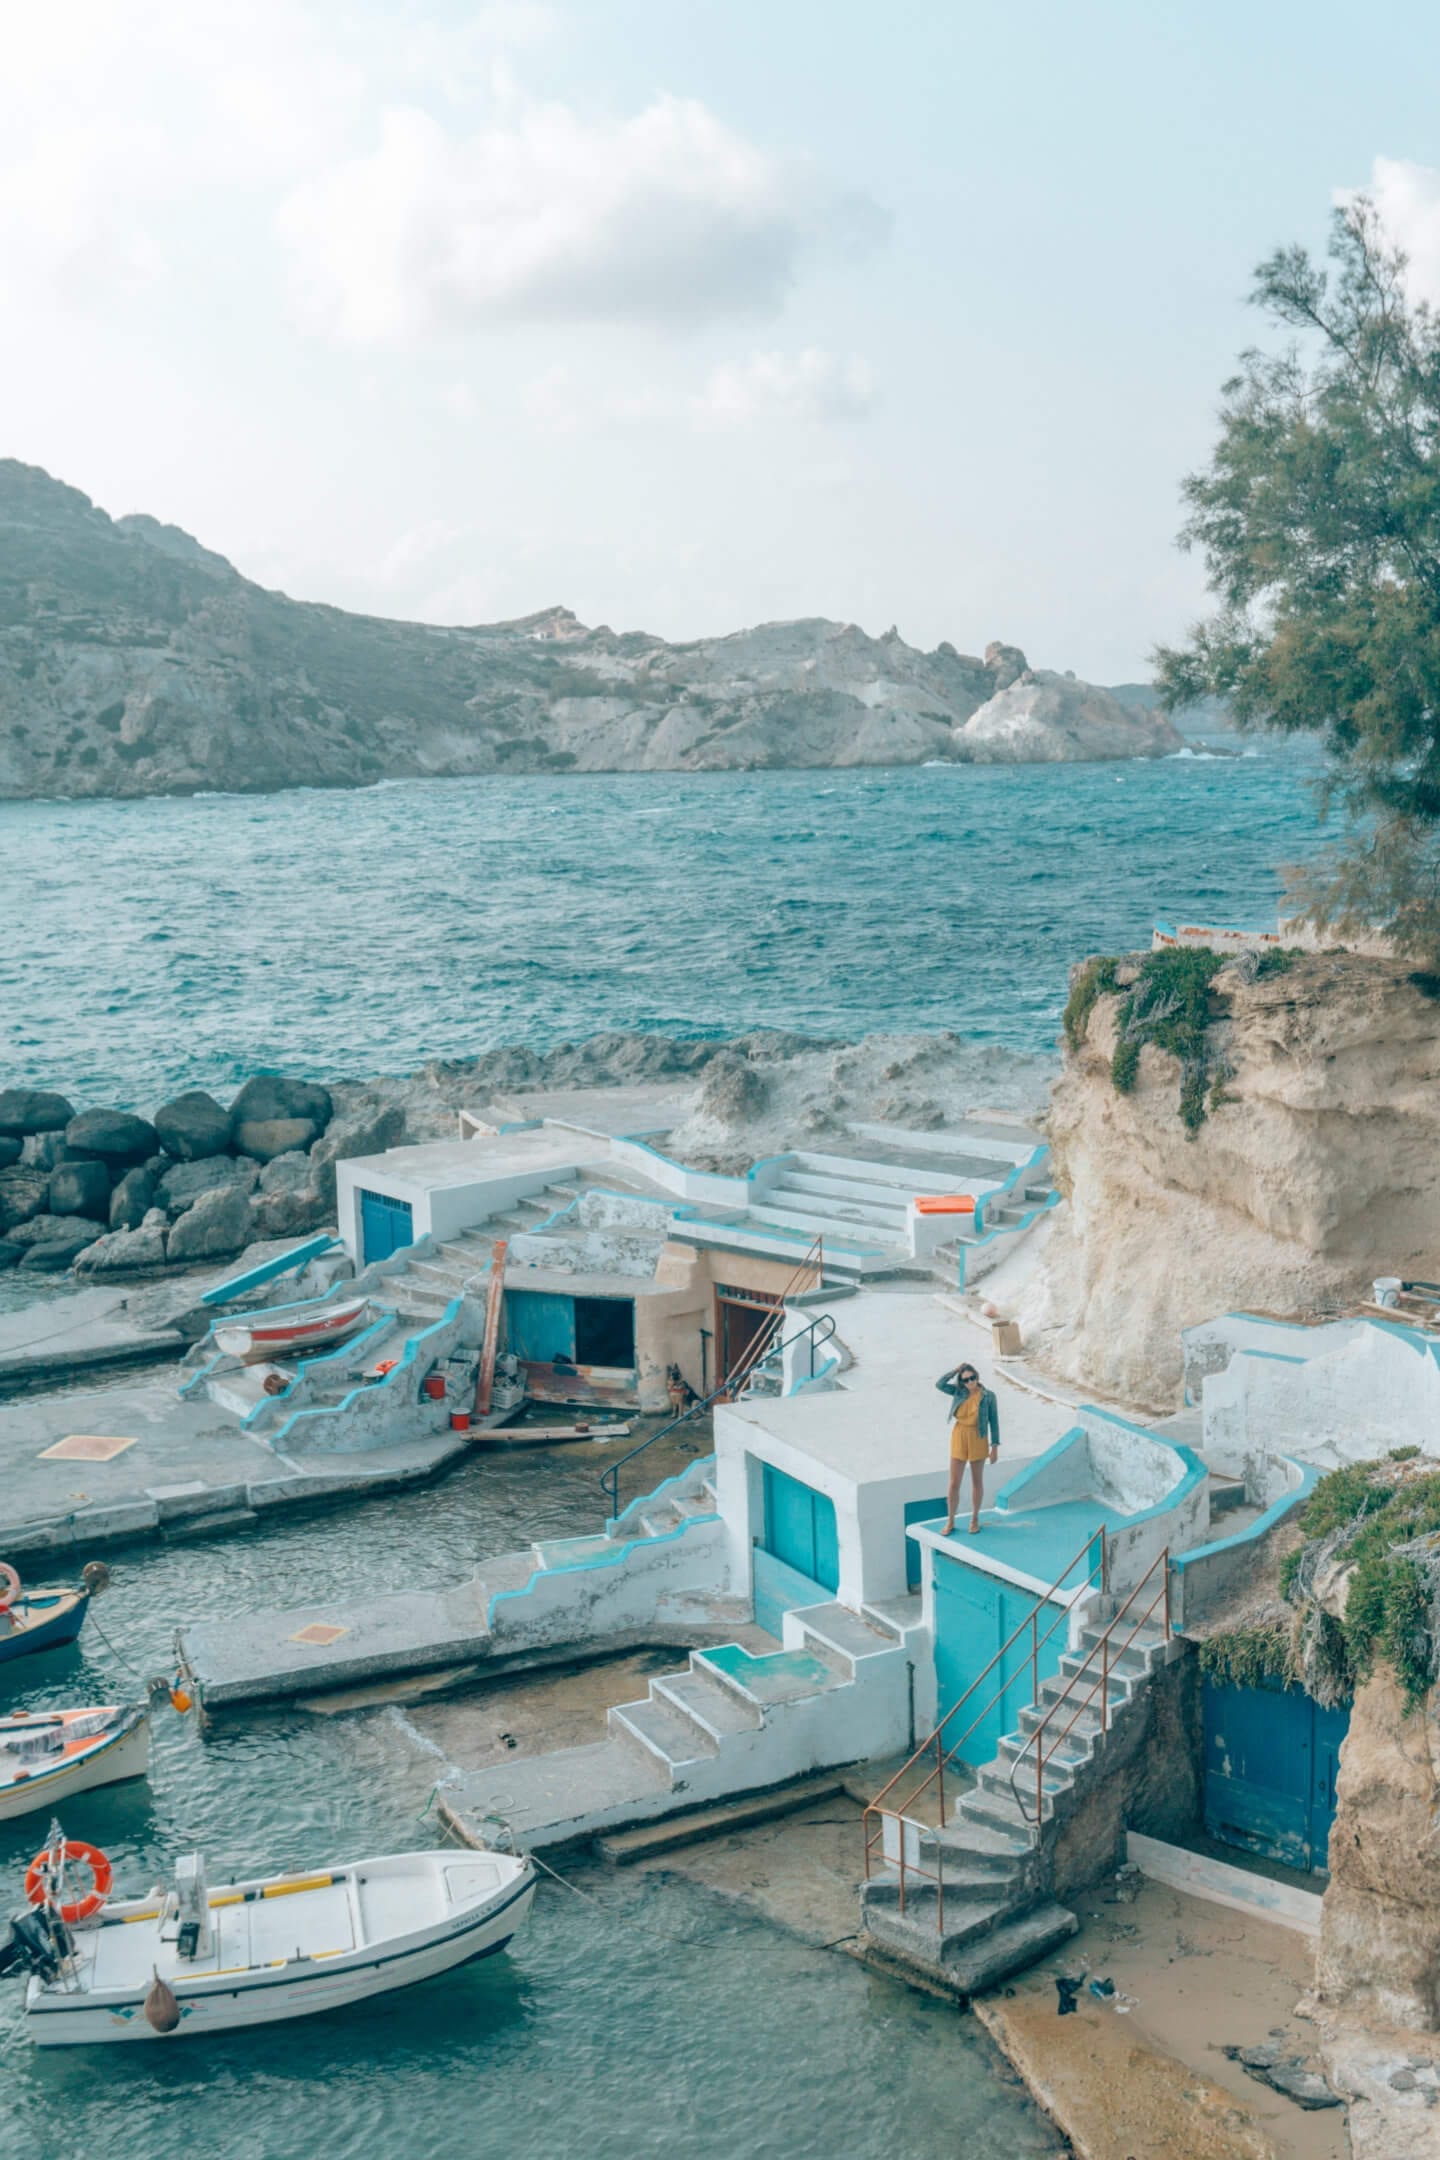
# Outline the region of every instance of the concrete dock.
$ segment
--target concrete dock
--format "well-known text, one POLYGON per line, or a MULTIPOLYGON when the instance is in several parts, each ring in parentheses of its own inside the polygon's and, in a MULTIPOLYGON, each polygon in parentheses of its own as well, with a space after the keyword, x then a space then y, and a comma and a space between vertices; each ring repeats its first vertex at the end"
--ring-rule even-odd
POLYGON ((27 1554, 84 1549, 177 1527, 240 1526, 276 1506, 386 1491, 428 1478, 467 1452, 467 1441, 446 1431, 394 1447, 342 1454, 283 1456, 244 1432, 207 1400, 180 1401, 169 1378, 164 1382, 120 1384, 69 1393, 30 1395, 0 1407, 0 1555, 14 1561, 27 1554))

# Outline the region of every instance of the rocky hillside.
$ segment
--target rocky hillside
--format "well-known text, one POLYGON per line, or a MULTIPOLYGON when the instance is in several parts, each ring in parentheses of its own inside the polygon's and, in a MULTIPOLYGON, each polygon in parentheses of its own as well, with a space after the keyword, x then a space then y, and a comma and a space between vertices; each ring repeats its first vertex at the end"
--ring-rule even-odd
MULTIPOLYGON (((1403 963, 1336 951, 1305 955, 1258 974, 1253 954, 1219 968, 1206 988, 1202 1055, 1188 1061, 1132 1030, 1130 1091, 1115 1087, 1117 1037, 1143 956, 1122 956, 1087 1010, 1071 998, 1068 1047, 1047 1120, 1057 1184, 1067 1198, 1020 1310, 1027 1340, 1050 1371, 1116 1399, 1172 1410, 1180 1404, 1180 1329, 1231 1309, 1309 1320, 1343 1310, 1380 1275, 1440 1280, 1440 1007, 1431 977, 1414 977, 1403 963)), ((1173 1034, 1184 1018, 1157 977, 1156 1028, 1173 1034)))
POLYGON ((1182 743, 1167 720, 1066 675, 1031 669, 1019 649, 994 643, 977 659, 943 643, 930 653, 818 617, 675 646, 646 634, 587 628, 564 608, 493 626, 441 628, 346 614, 262 589, 180 530, 141 515, 112 519, 80 492, 16 461, 0 461, 0 798, 134 795, 372 783, 382 778, 530 771, 696 770, 1164 756, 1182 743))

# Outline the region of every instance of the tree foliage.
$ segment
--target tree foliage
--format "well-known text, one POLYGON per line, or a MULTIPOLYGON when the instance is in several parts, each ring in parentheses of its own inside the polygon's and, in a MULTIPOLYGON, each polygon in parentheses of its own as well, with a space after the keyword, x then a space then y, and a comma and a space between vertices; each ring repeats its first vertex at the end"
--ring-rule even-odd
POLYGON ((1240 724, 1321 734, 1329 759, 1325 806, 1342 812, 1345 835, 1318 866, 1295 880, 1308 913, 1346 928, 1377 921, 1412 951, 1440 952, 1440 317, 1406 292, 1404 255, 1387 244, 1374 203, 1360 196, 1334 214, 1328 271, 1299 247, 1282 248, 1258 268, 1251 301, 1293 336, 1281 352, 1248 350, 1224 390, 1220 435, 1208 467, 1188 478, 1182 544, 1202 550, 1217 611, 1193 629, 1187 646, 1155 655, 1165 704, 1173 711, 1209 693, 1225 698, 1240 724))

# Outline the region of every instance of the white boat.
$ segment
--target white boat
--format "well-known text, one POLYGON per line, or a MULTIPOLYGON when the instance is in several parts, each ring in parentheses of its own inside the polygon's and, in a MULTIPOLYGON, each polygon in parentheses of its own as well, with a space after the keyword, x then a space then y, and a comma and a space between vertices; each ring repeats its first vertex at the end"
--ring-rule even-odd
POLYGON ((221 1352, 247 1362, 306 1355, 335 1343, 356 1330, 369 1315, 369 1299, 361 1297, 318 1310, 304 1307, 282 1309, 215 1327, 215 1340, 221 1352))
POLYGON ((78 1910, 63 1870, 40 1875, 44 1902, 12 1926, 11 1944, 0 1955, 0 1970, 28 1969, 25 2014, 29 2036, 40 2047, 151 2040, 238 2029, 328 2011, 419 1982, 503 1949, 522 1925, 534 1894, 535 1874, 531 1860, 499 1852, 449 1849, 383 1856, 308 1875, 261 1877, 208 1891, 199 1854, 180 1861, 173 1889, 142 1898, 106 1902, 89 1920, 67 1925, 61 1914, 78 1910))
POLYGON ((149 1752, 149 1712, 144 1706, 113 1705, 69 1710, 22 1713, 0 1716, 0 1823, 57 1804, 75 1794, 147 1774, 149 1752))

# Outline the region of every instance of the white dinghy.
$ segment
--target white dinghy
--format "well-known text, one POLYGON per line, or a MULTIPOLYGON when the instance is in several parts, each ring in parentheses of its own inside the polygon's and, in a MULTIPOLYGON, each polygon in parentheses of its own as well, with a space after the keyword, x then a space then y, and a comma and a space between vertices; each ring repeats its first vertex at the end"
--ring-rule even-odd
POLYGON ((149 1712, 145 1705, 116 1705, 49 1712, 18 1713, 0 1716, 0 1822, 56 1804, 82 1791, 146 1775, 149 1749, 149 1712))
POLYGON ((407 1986, 503 1949, 523 1923, 535 1892, 534 1863, 507 1853, 451 1849, 367 1859, 313 1875, 268 1877, 208 1890, 199 1854, 180 1860, 173 1887, 142 1899, 93 1902, 109 1864, 89 1847, 65 1843, 57 1829, 26 1880, 34 1910, 12 1924, 10 1943, 0 1950, 0 1970, 27 1970, 26 2026, 40 2047, 145 2040, 218 2032, 328 2011, 407 1986), (76 1898, 69 1870, 88 1863, 97 1878, 88 1898, 76 1898))

